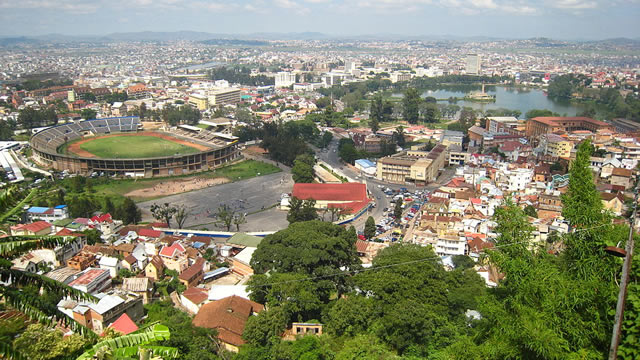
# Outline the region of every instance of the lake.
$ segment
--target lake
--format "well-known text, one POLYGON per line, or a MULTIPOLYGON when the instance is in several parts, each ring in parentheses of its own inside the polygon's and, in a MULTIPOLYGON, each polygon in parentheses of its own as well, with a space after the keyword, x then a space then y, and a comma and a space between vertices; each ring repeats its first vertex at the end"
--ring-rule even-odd
MULTIPOLYGON (((549 98, 543 90, 532 88, 527 89, 511 87, 496 86, 485 88, 488 94, 496 96, 496 101, 492 103, 484 103, 462 100, 454 104, 463 107, 467 106, 479 110, 483 110, 503 108, 513 110, 518 110, 522 113, 521 118, 523 118, 526 112, 533 109, 547 109, 559 114, 569 116, 574 116, 585 108, 583 105, 560 100, 553 100, 549 98)), ((433 97, 437 99, 446 99, 450 97, 463 98, 468 92, 438 89, 439 90, 427 90, 422 93, 422 97, 433 97)), ((402 93, 394 93, 391 97, 403 97, 402 93)), ((445 101, 439 101, 439 103, 449 103, 445 101)))

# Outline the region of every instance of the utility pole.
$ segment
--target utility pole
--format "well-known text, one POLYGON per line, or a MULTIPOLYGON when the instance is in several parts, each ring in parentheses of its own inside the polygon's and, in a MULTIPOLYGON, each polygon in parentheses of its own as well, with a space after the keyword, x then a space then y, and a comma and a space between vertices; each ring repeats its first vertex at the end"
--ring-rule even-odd
POLYGON ((630 225, 629 236, 626 245, 626 255, 624 259, 620 287, 615 316, 614 325, 608 360, 616 360, 622 323, 624 314, 624 310, 626 298, 629 275, 632 263, 634 244, 633 234, 636 221, 638 196, 638 185, 636 185, 633 207, 633 212, 630 221, 630 225))

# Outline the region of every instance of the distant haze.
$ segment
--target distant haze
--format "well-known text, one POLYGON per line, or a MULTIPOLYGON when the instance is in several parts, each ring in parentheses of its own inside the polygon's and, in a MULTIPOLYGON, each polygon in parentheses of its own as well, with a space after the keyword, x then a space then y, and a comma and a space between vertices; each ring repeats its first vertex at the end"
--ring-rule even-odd
POLYGON ((157 0, 0 0, 0 37, 44 35, 52 33, 79 36, 147 31, 172 32, 187 30, 213 34, 318 33, 341 37, 374 34, 368 38, 426 37, 483 37, 506 38, 548 37, 558 39, 601 39, 619 37, 640 38, 640 1, 632 0, 387 0, 157 0))

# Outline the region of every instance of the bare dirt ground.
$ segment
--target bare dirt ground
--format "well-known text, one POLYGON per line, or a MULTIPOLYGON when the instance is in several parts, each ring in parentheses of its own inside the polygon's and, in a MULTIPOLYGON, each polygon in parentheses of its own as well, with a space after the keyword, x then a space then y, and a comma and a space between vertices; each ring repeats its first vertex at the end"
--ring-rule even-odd
POLYGON ((80 145, 93 140, 97 139, 120 136, 151 136, 160 138, 191 147, 195 148, 201 151, 205 151, 210 149, 209 147, 174 137, 169 135, 156 132, 146 131, 141 132, 133 133, 123 133, 100 136, 96 137, 92 137, 86 138, 69 145, 68 150, 69 152, 77 155, 83 157, 90 157, 88 158, 96 157, 95 155, 82 149, 81 149, 80 145))
POLYGON ((181 179, 163 181, 154 185, 153 187, 135 190, 127 193, 124 195, 130 197, 145 198, 162 197, 209 187, 230 182, 230 180, 226 178, 191 178, 179 180, 181 179))

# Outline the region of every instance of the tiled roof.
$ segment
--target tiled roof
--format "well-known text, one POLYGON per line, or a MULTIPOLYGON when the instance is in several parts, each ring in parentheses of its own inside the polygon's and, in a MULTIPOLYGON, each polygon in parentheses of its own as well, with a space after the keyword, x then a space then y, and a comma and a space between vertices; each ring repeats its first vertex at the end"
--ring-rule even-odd
POLYGON ((179 279, 187 281, 190 281, 197 274, 203 270, 204 260, 203 258, 198 258, 195 263, 186 269, 179 275, 179 279))
POLYGON ((200 288, 192 287, 183 292, 182 295, 193 303, 197 305, 207 300, 208 298, 208 292, 200 288))
POLYGON ((89 284, 102 275, 106 273, 107 275, 110 271, 103 269, 92 268, 87 270, 79 277, 73 281, 69 284, 70 286, 79 285, 87 285, 89 284))
POLYGON ((151 229, 144 228, 137 230, 138 235, 141 236, 152 238, 159 238, 162 236, 162 232, 160 231, 155 230, 151 229))
POLYGON ((367 201, 366 185, 359 183, 327 184, 303 183, 295 183, 291 195, 299 199, 311 199, 327 201, 367 201))
POLYGON ((109 327, 123 334, 123 335, 127 335, 134 332, 138 330, 138 326, 134 323, 126 313, 123 313, 116 321, 112 323, 109 327))
POLYGON ((247 320, 253 312, 259 312, 264 309, 263 305, 251 301, 238 296, 231 296, 226 298, 203 305, 192 321, 193 325, 200 327, 217 329, 221 340, 234 345, 241 345, 245 343, 241 336, 243 332, 247 320))

